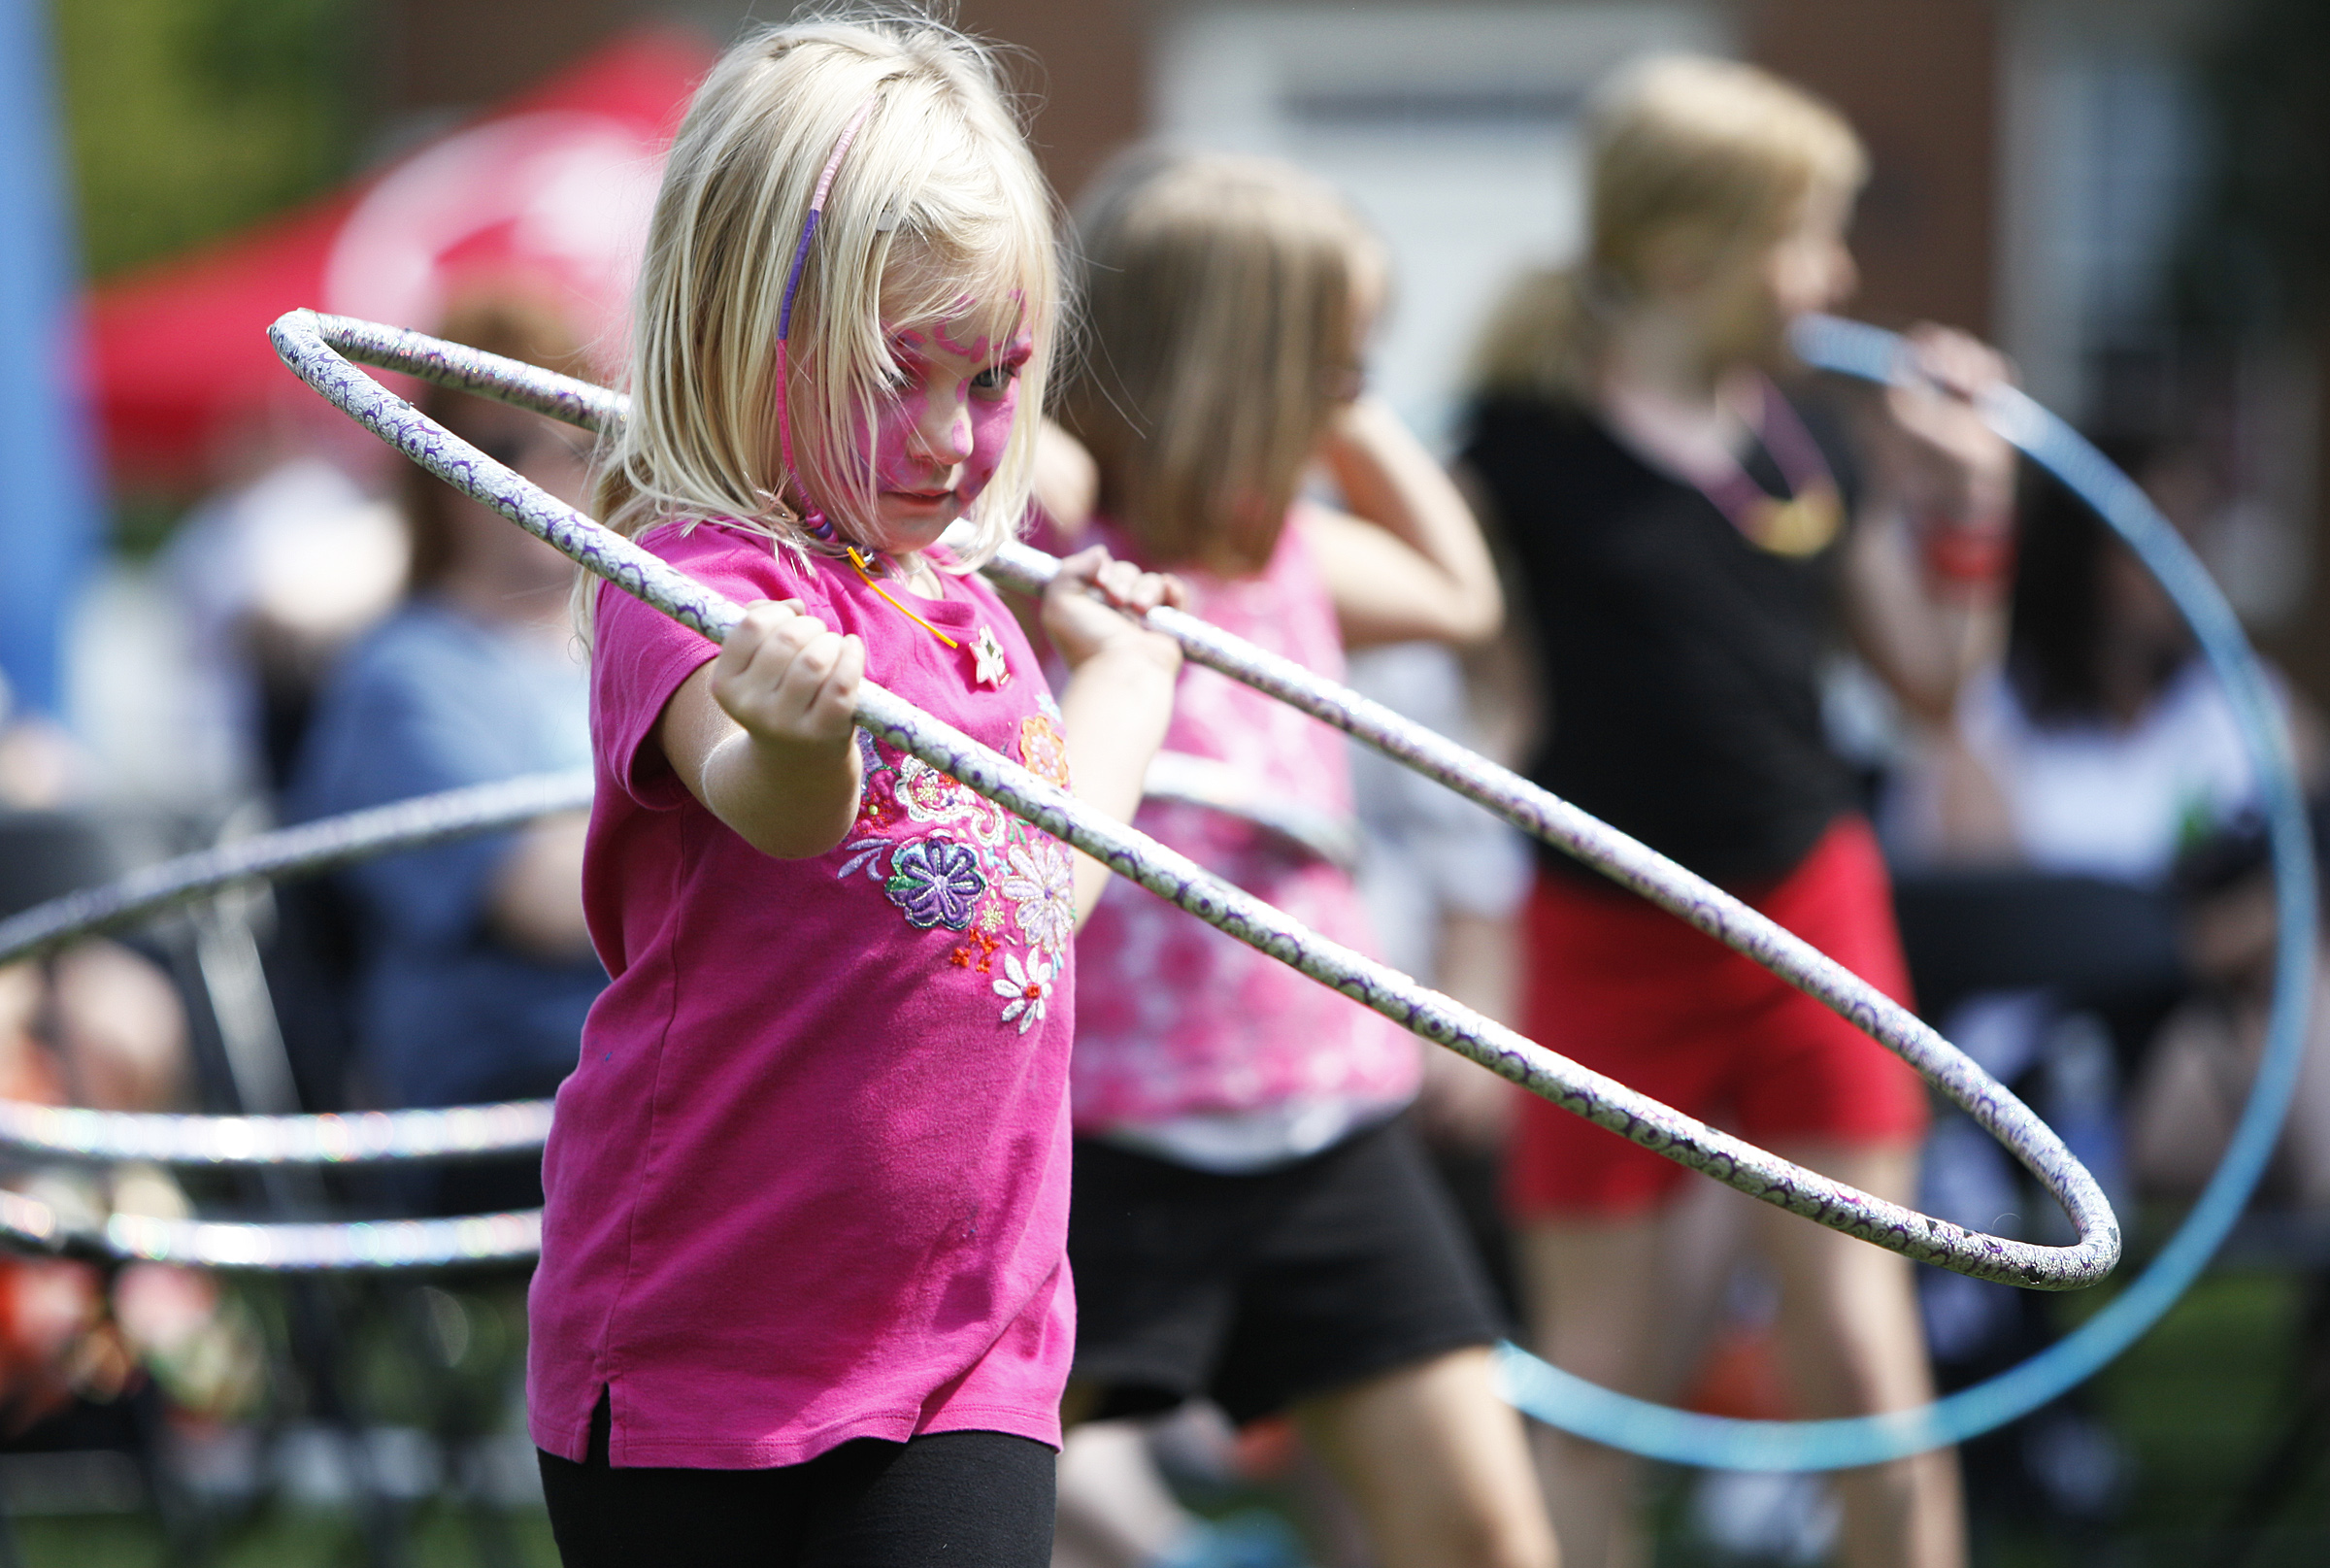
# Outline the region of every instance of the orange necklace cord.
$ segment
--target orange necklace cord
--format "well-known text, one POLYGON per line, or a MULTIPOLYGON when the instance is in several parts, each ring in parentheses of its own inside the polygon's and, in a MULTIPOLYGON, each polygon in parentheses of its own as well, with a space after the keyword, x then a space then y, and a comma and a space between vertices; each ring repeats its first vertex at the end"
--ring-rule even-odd
POLYGON ((849 560, 866 584, 909 618, 928 631, 950 649, 959 649, 961 644, 901 603, 886 591, 871 574, 869 561, 854 545, 845 547, 849 560))

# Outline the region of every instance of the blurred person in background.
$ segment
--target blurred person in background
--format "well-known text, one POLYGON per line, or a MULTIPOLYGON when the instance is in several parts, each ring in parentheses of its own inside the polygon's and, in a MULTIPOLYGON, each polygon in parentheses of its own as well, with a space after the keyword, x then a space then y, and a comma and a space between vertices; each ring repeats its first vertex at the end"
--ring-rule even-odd
MULTIPOLYGON (((1079 1285, 1079 1346, 1067 1402, 1072 1416, 1106 1418, 1161 1412, 1208 1395, 1240 1424, 1285 1413, 1341 1483, 1384 1568, 1548 1565, 1556 1558, 1516 1416, 1496 1395, 1488 1357, 1501 1329, 1489 1289, 1403 1115, 1417 1086, 1417 1043, 1388 1021, 1133 888, 1112 887, 1079 939, 1078 1044, 1072 1080, 1077 1161, 1069 1248, 1079 1285)), ((1388 284, 1382 249, 1333 191, 1290 166, 1267 160, 1139 151, 1106 174, 1082 210, 1089 343, 1060 417, 1098 464, 1098 535, 1115 553, 1184 577, 1192 612, 1334 679, 1348 646, 1429 639, 1464 645, 1488 639, 1502 617, 1494 571, 1472 516, 1440 469, 1381 402, 1363 394, 1364 348, 1388 284), (1297 496, 1314 463, 1331 480, 1345 511, 1297 496)), ((1348 822, 1352 807, 1345 743, 1328 728, 1215 672, 1184 665, 1161 762, 1178 755, 1234 773, 1271 802, 1348 822)), ((1136 818, 1140 828, 1339 942, 1374 947, 1351 877, 1329 857, 1224 812, 1151 799, 1136 818)))
MULTIPOLYGON (((2260 790, 2230 704, 2164 588, 2101 519, 2060 484, 2040 478, 2023 517, 2006 653, 1971 684, 1949 724, 1933 729, 1893 783, 1886 812, 1887 837, 1906 865, 2015 879, 2037 898, 2065 882, 2125 888, 2159 927, 2148 943, 2114 938, 2134 965, 2120 989, 2151 1005, 2103 1017, 2115 1059, 2103 1064, 2106 1085, 2134 1073, 2132 1174, 2142 1189, 2187 1196, 2214 1160, 2229 1121, 2219 1089, 2245 1095, 2248 1067, 2225 1070, 2259 1048, 2274 924, 2256 851, 2260 790), (2244 1044, 2219 1067, 2202 1068, 2195 1034, 2241 1016, 2244 1044)), ((2182 532, 2204 531, 2214 488, 2205 453, 2190 443, 2106 440, 2105 448, 2182 532)), ((2049 991, 2024 988, 1965 1003, 2003 1079, 2028 1071, 2071 1004, 2049 991)), ((2312 1058, 2283 1146, 2282 1195, 2309 1206, 2330 1202, 2330 1129, 2314 1110, 2330 1089, 2312 1058)), ((2326 753, 2320 717, 2275 675, 2274 684, 2309 793, 2321 790, 2326 753)), ((2063 966, 2074 976, 2093 968, 2074 928, 2059 935, 2063 966)), ((2115 1128, 2098 1151, 2099 1168, 2116 1170, 2123 1159, 2115 1128)), ((2078 1114, 2116 1117, 2109 1102, 2078 1114)))
MULTIPOLYGON (((1577 268, 1525 281, 1493 320, 1481 351, 1481 395, 1463 456, 1517 566, 1552 722, 1530 772, 1539 783, 1729 889, 1903 1002, 1909 990, 1883 868, 1849 769, 1828 746, 1818 694, 1820 664, 1847 637, 1914 715, 1946 717, 1991 633, 1983 597, 1954 586, 1996 575, 2009 523, 2014 461, 1969 402, 2003 365, 1972 340, 1925 328, 1913 336, 1923 382, 1859 404, 1858 441, 1779 390, 1791 317, 1839 303, 1855 282, 1844 233, 1867 162, 1855 135, 1831 110, 1750 66, 1673 56, 1639 64, 1601 89, 1589 117, 1589 232, 1577 268)), ((1532 901, 1527 1033, 1554 1051, 1839 1180, 1898 1202, 1913 1201, 1926 1093, 1914 1071, 1829 1010, 1648 903, 1545 849, 1532 901)), ((1681 1167, 1537 1099, 1522 1101, 1509 1179, 1537 1349, 1564 1369, 1640 1397, 1673 1398, 1686 1373, 1662 1326, 1680 1312, 1665 1229, 1689 1175, 1681 1167)), ((1847 1417, 1923 1404, 1932 1394, 1910 1264, 1895 1254, 1758 1205, 1751 1238, 1778 1279, 1777 1333, 1794 1415, 1847 1417)), ((1839 1476, 1840 1560, 1859 1568, 1951 1568, 1966 1555, 1955 1456, 1942 1451, 1839 1476)), ((1633 1460, 1615 1451, 1548 1433, 1545 1468, 1567 1563, 1595 1568, 1642 1560, 1633 1460)))
MULTIPOLYGON (((2169 595, 2141 561, 2085 504, 2051 479, 2036 475, 2020 521, 2006 648, 1968 684, 1948 722, 1932 730, 1922 755, 1895 779, 1886 830, 1905 859, 1931 864, 2019 866, 2163 885, 2178 857, 2256 806, 2257 785, 2229 703, 2169 595)), ((2206 526, 2211 487, 2205 455, 2191 446, 2106 439, 2105 450, 2183 532, 2206 526)), ((2308 768, 2318 774, 2319 739, 2310 714, 2297 713, 2308 768)))
MULTIPOLYGON (((557 551, 415 465, 404 496, 413 563, 403 603, 350 650, 323 687, 288 797, 294 817, 306 819, 533 773, 588 766, 585 670, 569 617, 572 568, 557 551)), ((581 869, 585 814, 572 811, 516 830, 373 860, 337 874, 355 933, 357 1058, 373 1098, 392 1106, 436 1106, 549 1096, 575 1064, 582 1020, 605 980, 582 922, 581 869)), ((577 433, 541 416, 431 385, 419 408, 484 452, 571 503, 584 491, 588 454, 577 433)), ((479 293, 450 311, 439 336, 555 370, 579 370, 579 344, 556 311, 525 292, 479 293)), ((493 1209, 540 1204, 538 1172, 452 1167, 440 1177, 443 1202, 456 1185, 469 1202, 493 1209)))
MULTIPOLYGON (((2248 1089, 2270 1008, 2276 921, 2259 820, 2259 785, 2228 699, 2163 587, 2094 512, 2055 482, 2039 477, 2023 509, 2007 651, 1968 687, 1950 724, 1930 730, 1892 783, 1885 826, 1904 873, 1903 915, 1946 1033, 2040 1109, 2114 1197, 2192 1198, 2216 1165, 2248 1089)), ((2096 1518, 2116 1502, 2125 1465, 2075 1398, 1974 1455, 1977 1502, 2075 1520, 2096 1518)), ((2015 1291, 1929 1271, 1921 1290, 1946 1381, 1968 1383, 2030 1354, 2055 1335, 2049 1316, 2015 1291)), ((1962 1222, 2031 1211, 2020 1170, 1960 1113, 1941 1120, 1929 1147, 1926 1207, 1962 1222)), ((2318 1000, 2313 1037, 2264 1198, 2303 1207, 2330 1204, 2330 1034, 2318 1000)), ((2194 442, 2106 440, 2102 446, 2182 532, 2204 533, 2217 493, 2206 453, 2194 442)), ((2304 780, 2318 791, 2324 754, 2318 718, 2276 680, 2304 780)))
POLYGON ((175 790, 206 805, 276 793, 284 786, 310 722, 318 686, 347 647, 393 608, 408 572, 409 542, 393 501, 372 492, 373 476, 358 473, 298 415, 273 407, 252 415, 221 445, 218 485, 187 513, 156 561, 183 628, 184 661, 175 673, 180 710, 169 715, 175 790))

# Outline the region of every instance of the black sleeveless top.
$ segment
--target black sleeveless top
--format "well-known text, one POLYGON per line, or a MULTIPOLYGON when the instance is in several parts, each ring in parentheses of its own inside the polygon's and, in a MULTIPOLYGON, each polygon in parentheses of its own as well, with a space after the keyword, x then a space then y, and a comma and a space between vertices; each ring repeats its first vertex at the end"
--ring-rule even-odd
MULTIPOLYGON (((1528 770, 1535 781, 1717 884, 1746 888, 1784 877, 1856 800, 1855 777, 1826 743, 1818 668, 1839 641, 1837 542, 1809 556, 1781 555, 1755 546, 1699 490, 1648 467, 1585 412, 1532 400, 1491 399, 1476 408, 1463 456, 1487 489, 1534 627, 1542 677, 1550 707, 1548 733, 1528 770)), ((1848 528, 1854 486, 1833 422, 1799 405, 1846 497, 1848 528)), ((1755 484, 1778 497, 1789 493, 1776 462, 1758 446, 1743 465, 1755 484)), ((1601 881, 1559 851, 1539 845, 1543 864, 1601 881)))

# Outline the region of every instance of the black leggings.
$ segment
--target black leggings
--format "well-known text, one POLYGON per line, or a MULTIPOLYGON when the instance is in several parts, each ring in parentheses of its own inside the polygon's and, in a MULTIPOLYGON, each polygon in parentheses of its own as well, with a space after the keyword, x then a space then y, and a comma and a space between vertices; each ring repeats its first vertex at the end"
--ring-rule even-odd
POLYGON ((939 1562, 978 1568, 1047 1568, 1050 1557, 1055 1484, 1055 1452, 1042 1442, 993 1431, 957 1431, 920 1436, 900 1444, 872 1439, 853 1440, 801 1464, 759 1470, 611 1467, 608 1457, 609 1405, 602 1397, 583 1464, 540 1452, 540 1468, 553 1532, 564 1568, 917 1568, 939 1562))

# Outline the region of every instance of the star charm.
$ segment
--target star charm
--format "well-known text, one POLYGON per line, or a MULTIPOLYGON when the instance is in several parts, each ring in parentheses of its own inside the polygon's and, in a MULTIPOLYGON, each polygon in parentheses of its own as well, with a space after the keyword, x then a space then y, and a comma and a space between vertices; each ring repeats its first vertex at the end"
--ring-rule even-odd
POLYGON ((990 626, 982 624, 972 649, 975 660, 975 679, 978 684, 1000 688, 1013 678, 1003 648, 990 626))

